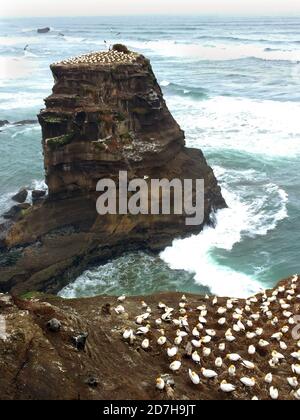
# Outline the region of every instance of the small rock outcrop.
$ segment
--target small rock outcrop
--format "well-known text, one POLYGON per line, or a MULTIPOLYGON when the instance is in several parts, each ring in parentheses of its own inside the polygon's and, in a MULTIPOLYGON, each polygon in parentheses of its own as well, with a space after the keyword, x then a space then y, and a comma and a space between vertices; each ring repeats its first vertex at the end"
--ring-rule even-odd
POLYGON ((48 27, 43 27, 45 28, 41 28, 37 29, 37 33, 42 34, 44 34, 50 32, 50 28, 48 27))
POLYGON ((12 200, 16 202, 20 203, 20 204, 25 202, 28 196, 28 191, 24 188, 22 188, 19 192, 12 197, 12 200))
POLYGON ((184 133, 169 112, 149 61, 143 56, 117 45, 111 51, 88 54, 51 65, 55 82, 52 93, 45 101, 46 107, 38 116, 42 128, 44 160, 48 193, 46 197, 37 197, 40 193, 34 193, 34 205, 22 214, 16 223, 2 227, 2 235, 0 255, 0 291, 20 293, 33 290, 57 292, 91 263, 101 262, 131 250, 146 249, 156 252, 170 244, 175 237, 181 237, 200 232, 204 225, 210 222, 211 212, 226 206, 216 179, 200 150, 185 147, 184 133), (135 178, 150 179, 205 179, 205 215, 203 226, 186 226, 185 215, 113 215, 99 216, 96 210, 96 202, 99 195, 96 191, 96 183, 103 178, 117 179, 120 171, 127 171, 129 180, 135 178), (8 264, 12 253, 14 264, 8 264))

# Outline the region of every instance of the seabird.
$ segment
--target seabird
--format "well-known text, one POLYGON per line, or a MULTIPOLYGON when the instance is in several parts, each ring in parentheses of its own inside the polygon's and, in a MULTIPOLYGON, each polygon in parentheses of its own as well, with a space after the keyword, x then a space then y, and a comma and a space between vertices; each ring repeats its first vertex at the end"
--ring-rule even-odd
POLYGON ((170 369, 170 370, 174 371, 174 372, 179 370, 181 366, 181 362, 179 361, 175 361, 171 363, 169 367, 170 369))
POLYGON ((277 400, 279 396, 279 393, 278 389, 272 386, 270 389, 270 396, 273 400, 277 400))
POLYGON ((252 378, 244 377, 240 379, 241 383, 247 387, 254 387, 256 383, 256 382, 255 378, 252 378))
POLYGON ((156 381, 156 388, 160 390, 163 390, 165 387, 165 381, 161 378, 157 378, 156 381))
POLYGON ((237 388, 233 385, 229 383, 228 384, 226 380, 221 381, 220 390, 225 393, 230 393, 235 391, 236 389, 237 388))
POLYGON ((214 371, 209 369, 201 368, 202 375, 207 379, 213 379, 217 377, 219 375, 214 371))
POLYGON ((189 376, 193 384, 198 385, 200 383, 200 379, 199 375, 195 373, 195 372, 190 369, 189 370, 189 376))

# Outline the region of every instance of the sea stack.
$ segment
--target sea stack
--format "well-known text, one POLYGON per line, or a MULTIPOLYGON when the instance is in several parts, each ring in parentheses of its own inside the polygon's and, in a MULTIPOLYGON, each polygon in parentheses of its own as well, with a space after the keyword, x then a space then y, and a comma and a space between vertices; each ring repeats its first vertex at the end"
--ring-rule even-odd
POLYGON ((43 200, 39 200, 16 221, 0 226, 0 291, 20 293, 35 290, 51 292, 57 292, 91 263, 102 262, 126 252, 139 249, 159 251, 171 243, 173 239, 200 232, 204 225, 209 223, 212 211, 226 206, 216 179, 200 150, 185 147, 184 133, 174 119, 168 109, 148 59, 119 45, 109 51, 92 53, 51 65, 55 82, 52 94, 45 100, 46 108, 38 115, 42 130, 45 171, 48 194, 43 200), (99 195, 96 191, 97 182, 103 178, 118 179, 119 171, 127 171, 130 179, 205 179, 205 214, 204 223, 198 226, 186 226, 184 215, 99 215, 96 210, 96 202, 99 195))

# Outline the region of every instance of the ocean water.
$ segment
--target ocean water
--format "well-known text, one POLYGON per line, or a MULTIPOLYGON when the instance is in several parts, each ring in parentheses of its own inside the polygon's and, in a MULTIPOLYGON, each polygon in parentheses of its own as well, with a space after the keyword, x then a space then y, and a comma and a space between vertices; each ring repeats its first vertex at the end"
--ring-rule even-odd
MULTIPOLYGON (((177 240, 158 257, 140 252, 123 256, 103 266, 90 268, 60 293, 65 297, 86 296, 104 293, 117 294, 121 293, 136 294, 167 290, 206 292, 221 295, 245 296, 262 288, 272 287, 280 278, 299 272, 300 217, 300 181, 298 164, 300 155, 300 18, 257 18, 151 17, 113 18, 95 17, 90 18, 22 19, 0 21, 0 120, 6 119, 12 122, 35 117, 43 105, 43 100, 50 92, 53 82, 48 66, 54 61, 92 51, 106 48, 105 41, 109 44, 121 42, 149 57, 165 95, 168 106, 186 133, 187 145, 202 149, 219 180, 229 208, 216 213, 217 225, 215 229, 207 228, 200 234, 184 240, 177 240), (36 29, 43 26, 51 26, 50 34, 38 35, 36 29)), ((40 142, 41 134, 38 124, 22 126, 9 125, 0 129, 0 212, 12 205, 9 198, 21 185, 32 189, 43 181, 43 166, 40 142)))

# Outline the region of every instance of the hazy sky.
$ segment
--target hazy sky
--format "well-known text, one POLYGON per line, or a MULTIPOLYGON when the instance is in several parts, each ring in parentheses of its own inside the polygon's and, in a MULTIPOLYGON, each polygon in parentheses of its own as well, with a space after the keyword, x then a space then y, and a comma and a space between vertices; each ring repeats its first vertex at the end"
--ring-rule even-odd
POLYGON ((86 0, 82 1, 78 0, 1 0, 0 11, 0 16, 6 17, 13 16, 82 16, 121 15, 144 14, 165 14, 169 13, 176 14, 186 13, 193 14, 217 14, 224 15, 257 14, 266 15, 283 14, 300 15, 300 0, 86 0))

